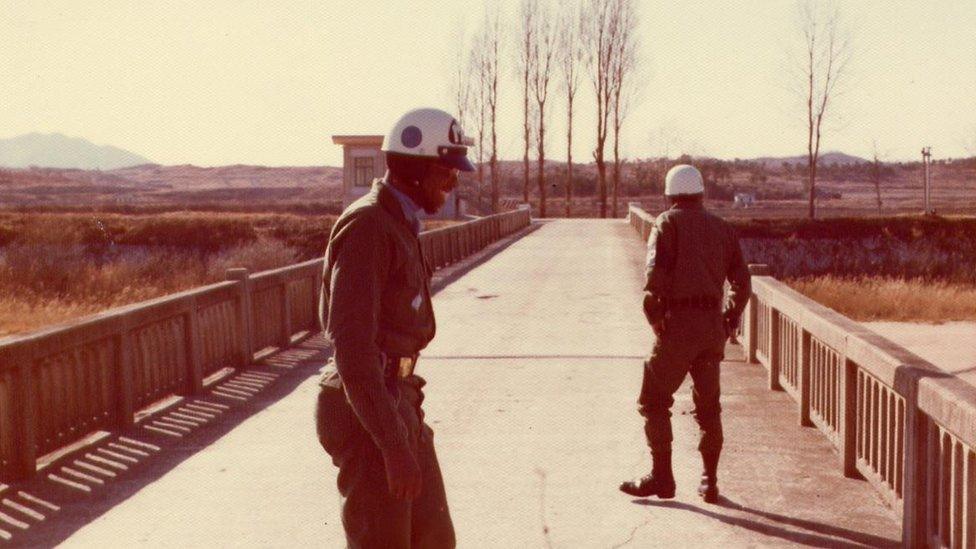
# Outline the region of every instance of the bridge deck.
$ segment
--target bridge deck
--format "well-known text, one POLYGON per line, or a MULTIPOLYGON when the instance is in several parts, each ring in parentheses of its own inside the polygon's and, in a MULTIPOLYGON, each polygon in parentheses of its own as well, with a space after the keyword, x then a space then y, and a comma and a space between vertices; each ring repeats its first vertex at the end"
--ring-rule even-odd
MULTIPOLYGON (((676 397, 675 417, 677 498, 668 502, 635 500, 615 490, 621 479, 643 473, 649 467, 640 420, 635 410, 642 358, 648 350, 651 337, 638 307, 643 249, 629 226, 617 221, 549 221, 437 293, 438 335, 419 365, 428 380, 426 410, 433 427, 461 547, 747 546, 752 545, 874 546, 896 544, 901 532, 894 513, 884 507, 866 482, 842 478, 836 453, 816 430, 797 427, 795 405, 785 394, 766 391, 763 368, 741 362, 732 347, 722 373, 727 448, 720 472, 724 498, 719 505, 704 505, 695 494, 699 470, 690 390, 685 385, 676 397)), ((154 546, 343 546, 333 468, 315 441, 312 412, 316 388, 314 367, 300 364, 322 363, 321 341, 314 338, 278 357, 268 369, 282 371, 281 389, 269 389, 247 405, 261 410, 227 418, 236 427, 188 436, 165 451, 177 456, 162 466, 133 470, 130 480, 120 480, 111 506, 67 513, 67 546, 149 545, 154 546)))

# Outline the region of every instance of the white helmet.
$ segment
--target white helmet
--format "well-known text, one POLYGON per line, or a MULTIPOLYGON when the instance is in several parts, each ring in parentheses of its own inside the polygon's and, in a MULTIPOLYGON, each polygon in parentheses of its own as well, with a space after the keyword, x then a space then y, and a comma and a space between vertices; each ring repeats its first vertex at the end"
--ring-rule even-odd
POLYGON ((389 154, 396 154, 410 157, 436 159, 443 165, 463 171, 475 171, 474 167, 466 155, 468 146, 473 145, 473 140, 467 138, 457 120, 447 112, 432 108, 421 108, 406 113, 398 120, 384 140, 381 150, 389 154))
POLYGON ((665 179, 665 196, 690 195, 703 194, 704 188, 702 176, 698 169, 690 165, 684 164, 673 166, 668 172, 665 179))

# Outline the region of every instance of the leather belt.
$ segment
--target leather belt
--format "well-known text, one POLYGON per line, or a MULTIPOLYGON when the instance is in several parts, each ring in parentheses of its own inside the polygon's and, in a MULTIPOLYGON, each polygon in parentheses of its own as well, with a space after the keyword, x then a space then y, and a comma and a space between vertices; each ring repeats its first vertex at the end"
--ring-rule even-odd
POLYGON ((697 309, 704 310, 719 309, 722 304, 721 298, 716 298, 705 296, 692 296, 676 299, 669 299, 667 302, 668 307, 673 309, 680 308, 697 309))
POLYGON ((416 354, 412 356, 385 356, 385 366, 387 376, 403 379, 412 375, 415 369, 418 357, 416 354))

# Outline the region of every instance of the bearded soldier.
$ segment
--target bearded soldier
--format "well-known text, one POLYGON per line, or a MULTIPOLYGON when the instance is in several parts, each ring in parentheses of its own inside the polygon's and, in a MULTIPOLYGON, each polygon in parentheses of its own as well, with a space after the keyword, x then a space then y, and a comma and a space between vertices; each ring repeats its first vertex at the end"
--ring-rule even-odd
POLYGON ((454 548, 455 535, 430 428, 424 421, 422 388, 426 382, 415 373, 419 353, 434 338, 435 326, 429 283, 432 271, 421 253, 419 212, 436 213, 456 186, 459 171, 474 170, 465 153, 469 143, 455 118, 438 109, 419 109, 404 114, 382 143, 388 170, 385 177, 375 182, 371 192, 348 207, 337 220, 330 235, 322 282, 321 322, 336 351, 322 378, 316 414, 319 440, 339 470, 337 482, 342 501, 342 521, 350 548, 454 548))

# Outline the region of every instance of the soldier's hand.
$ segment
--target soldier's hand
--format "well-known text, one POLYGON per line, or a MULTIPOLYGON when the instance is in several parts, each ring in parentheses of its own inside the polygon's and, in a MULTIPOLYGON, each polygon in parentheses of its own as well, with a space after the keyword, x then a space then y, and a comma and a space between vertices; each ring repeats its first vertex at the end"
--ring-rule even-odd
POLYGON ((408 447, 404 447, 391 450, 383 453, 386 475, 390 493, 394 498, 410 500, 414 499, 420 494, 422 486, 421 470, 415 457, 408 447))
POLYGON ((739 326, 739 317, 729 312, 723 314, 723 322, 726 334, 726 337, 733 337, 735 333, 739 326))

